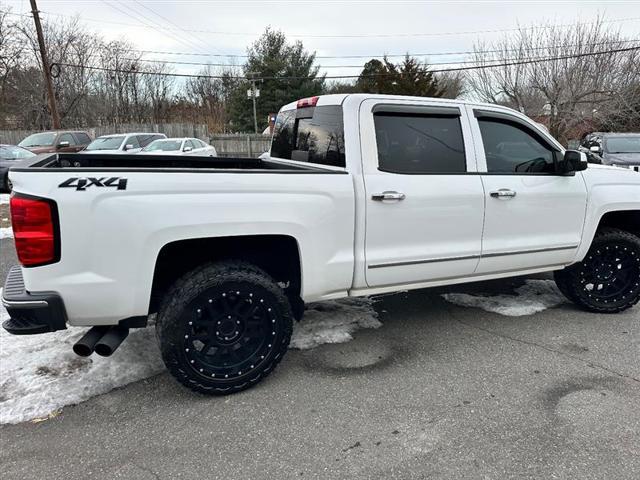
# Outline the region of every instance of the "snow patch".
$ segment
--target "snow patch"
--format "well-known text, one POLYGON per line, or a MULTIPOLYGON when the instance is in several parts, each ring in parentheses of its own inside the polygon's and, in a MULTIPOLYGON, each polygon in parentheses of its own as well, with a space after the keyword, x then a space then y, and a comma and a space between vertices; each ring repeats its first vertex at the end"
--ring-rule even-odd
MULTIPOLYGON (((17 423, 41 417, 46 417, 67 405, 75 404, 129 383, 154 375, 164 370, 153 328, 133 330, 119 349, 109 358, 93 355, 87 358, 79 357, 72 352, 72 345, 86 332, 86 328, 71 327, 66 330, 40 335, 13 336, 0 328, 0 423, 17 423)), ((9 318, 6 310, 0 306, 0 322, 9 318)))
MULTIPOLYGON (((158 348, 154 328, 132 329, 129 336, 119 349, 109 359, 94 354, 87 358, 79 357, 72 352, 72 345, 86 332, 87 328, 71 327, 66 330, 40 335, 13 336, 0 327, 0 423, 16 423, 55 416, 62 407, 79 403, 97 395, 106 393, 113 389, 157 374, 165 370, 158 348)), ((380 326, 370 299, 345 299, 309 305, 303 321, 295 325, 291 344, 291 348, 308 349, 324 343, 346 342, 352 339, 351 335, 357 328, 376 328, 380 326)), ((4 308, 0 305, 0 322, 6 321, 9 317, 4 308)))
POLYGON ((309 304, 301 322, 295 324, 290 346, 297 349, 310 349, 325 343, 342 343, 352 340, 352 333, 359 329, 366 328, 379 328, 382 324, 377 318, 377 314, 373 308, 373 300, 366 298, 348 298, 339 300, 309 304))
POLYGON ((12 228, 10 227, 0 227, 0 239, 10 238, 14 237, 12 228))
POLYGON ((566 298, 558 289, 552 280, 534 280, 526 280, 524 285, 515 290, 515 295, 502 294, 498 295, 474 295, 462 293, 448 293, 441 296, 448 301, 461 306, 481 308, 486 311, 508 316, 518 316, 531 315, 566 302, 566 298))
POLYGON ((10 194, 0 194, 0 205, 5 204, 9 204, 10 202, 10 194))

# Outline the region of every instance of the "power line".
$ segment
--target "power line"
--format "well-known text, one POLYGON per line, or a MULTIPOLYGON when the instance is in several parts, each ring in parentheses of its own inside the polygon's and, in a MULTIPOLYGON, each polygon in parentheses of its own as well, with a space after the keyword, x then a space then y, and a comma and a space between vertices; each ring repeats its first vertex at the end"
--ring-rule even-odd
MULTIPOLYGON (((572 27, 583 25, 590 25, 598 23, 606 24, 630 22, 640 20, 640 17, 631 17, 601 21, 581 22, 566 24, 540 25, 516 28, 466 31, 436 32, 394 33, 352 34, 287 34, 287 36, 294 38, 390 38, 451 36, 493 33, 503 33, 526 30, 533 30, 557 28, 572 27)), ((240 36, 256 36, 262 34, 259 32, 241 32, 208 30, 179 27, 175 23, 171 22, 175 27, 169 29, 192 33, 205 33, 215 35, 240 36)), ((149 28, 155 29, 154 27, 126 22, 119 22, 87 17, 82 17, 83 21, 96 22, 102 24, 106 23, 127 26, 149 28)), ((68 15, 51 12, 42 12, 43 14, 48 15, 64 17, 70 17, 68 15)))
MULTIPOLYGON (((184 30, 182 28, 171 20, 162 15, 151 8, 145 5, 138 0, 134 0, 134 2, 161 19, 180 30, 184 30)), ((205 42, 201 39, 189 31, 187 31, 188 36, 203 45, 207 48, 212 48, 218 51, 215 47, 211 47, 205 42)))
MULTIPOLYGON (((122 58, 128 61, 176 65, 197 66, 226 67, 242 67, 246 64, 228 63, 194 62, 169 60, 122 58)), ((428 66, 439 65, 466 64, 477 63, 477 60, 463 60, 459 61, 437 62, 428 62, 428 66)), ((582 46, 595 46, 600 45, 623 44, 640 42, 640 39, 629 40, 609 42, 601 42, 581 45, 582 46)), ((352 65, 327 65, 319 64, 314 66, 322 69, 339 68, 363 68, 364 64, 352 65)), ((504 50, 481 51, 473 52, 467 52, 468 54, 481 53, 491 53, 520 52, 524 49, 506 49, 504 50)), ((550 48, 568 48, 579 45, 557 45, 553 46, 527 49, 524 51, 531 51, 546 50, 550 48)), ((418 55, 412 54, 406 54, 402 56, 416 57, 418 55)), ((373 59, 379 57, 365 57, 373 59)), ((534 59, 537 57, 531 57, 527 59, 534 59)))
MULTIPOLYGON (((130 9, 134 14, 136 16, 142 17, 141 22, 144 22, 145 26, 152 29, 157 32, 167 35, 179 43, 190 48, 194 48, 194 44, 187 42, 180 37, 173 33, 165 31, 165 27, 164 27, 150 19, 140 14, 134 10, 130 9), (150 22, 156 26, 151 25, 147 22, 150 22), (159 25, 160 29, 157 29, 159 25)), ((104 0, 100 0, 101 2, 124 15, 129 16, 132 14, 116 5, 110 3, 110 1, 104 0)), ((198 50, 201 47, 195 46, 198 50)), ((129 8, 125 5, 122 6, 129 8)))
MULTIPOLYGON (((444 56, 479 54, 487 54, 507 52, 518 52, 523 50, 519 49, 468 50, 466 51, 442 52, 414 53, 409 52, 398 54, 385 54, 355 55, 315 56, 316 59, 370 59, 388 57, 386 58, 406 57, 404 56, 417 57, 444 56)), ((137 52, 147 54, 170 55, 181 56, 243 58, 249 58, 249 55, 233 54, 216 54, 183 52, 134 49, 137 52)), ((618 41, 607 41, 585 44, 587 46, 593 46, 611 44, 617 44, 632 43, 640 40, 620 40, 618 41)), ((544 50, 548 48, 569 48, 579 46, 578 44, 556 45, 548 47, 538 47, 524 50, 529 51, 544 50)))
MULTIPOLYGON (((357 55, 334 55, 316 56, 315 59, 370 59, 388 57, 386 58, 409 57, 447 56, 479 54, 487 54, 507 52, 518 52, 522 49, 494 49, 492 50, 472 50, 448 52, 407 53, 389 54, 357 55)), ((217 53, 183 52, 157 50, 131 49, 134 51, 145 54, 150 54, 180 56, 206 57, 223 58, 248 58, 250 55, 243 54, 217 53)), ((622 40, 618 41, 610 41, 585 44, 592 46, 608 44, 615 44, 632 43, 640 40, 622 40)), ((113 22, 98 20, 102 23, 111 23, 132 26, 140 26, 158 31, 157 27, 146 25, 134 24, 119 22, 113 22)), ((529 49, 526 51, 543 50, 550 48, 568 48, 580 45, 556 45, 549 47, 540 47, 529 49)), ((573 26, 590 24, 595 22, 581 23, 535 27, 527 27, 531 29, 538 28, 547 28, 561 26, 573 26)), ((640 17, 625 19, 619 19, 603 22, 605 23, 640 20, 640 17)), ((163 63, 188 64, 199 65, 199 63, 179 62, 175 62, 163 60, 158 62, 163 63)), ((13 16, 31 17, 27 14, 20 14, 8 12, 3 12, 13 16)), ((49 15, 68 17, 68 15, 40 12, 49 15)), ((111 5, 109 5, 124 14, 128 15, 130 14, 111 5)), ((457 34, 454 32, 445 32, 446 35, 453 34, 457 34)), ((228 66, 219 64, 211 66, 228 66)), ((520 29, 513 29, 509 31, 517 31, 520 29)), ((208 65, 208 63, 201 63, 201 65, 208 65)), ((83 17, 82 20, 90 20, 83 17)), ((450 63, 461 63, 459 62, 447 62, 450 63)), ((105 4, 107 0, 102 0, 105 4)), ((481 30, 476 33, 482 33, 481 30)), ((207 48, 216 48, 207 46, 207 48)))
MULTIPOLYGON (((632 47, 628 48, 615 49, 596 52, 552 57, 542 57, 537 59, 533 59, 492 64, 451 68, 445 69, 434 69, 428 71, 432 73, 439 73, 461 71, 477 70, 509 66, 521 65, 578 58, 588 57, 606 54, 627 52, 640 50, 640 47, 632 47)), ((52 65, 80 68, 117 73, 132 73, 146 75, 153 75, 188 78, 219 79, 247 79, 243 76, 223 75, 206 75, 171 73, 165 73, 148 71, 126 70, 92 66, 88 66, 66 63, 57 63, 52 65)), ((325 79, 352 79, 396 75, 394 74, 367 74, 365 75, 346 75, 324 76, 325 79)), ((317 77, 303 76, 263 76, 255 79, 258 80, 295 80, 314 79, 317 77)))

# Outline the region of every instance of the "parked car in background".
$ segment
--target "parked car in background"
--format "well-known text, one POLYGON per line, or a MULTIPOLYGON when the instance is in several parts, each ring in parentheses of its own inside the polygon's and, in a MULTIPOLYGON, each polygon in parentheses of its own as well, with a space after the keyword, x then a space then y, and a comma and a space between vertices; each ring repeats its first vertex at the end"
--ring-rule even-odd
POLYGON ((86 148, 91 142, 91 137, 86 131, 47 131, 30 135, 21 141, 18 145, 31 151, 36 154, 58 152, 77 152, 86 148))
POLYGON ((18 146, 12 145, 0 144, 0 186, 5 191, 10 192, 12 188, 8 175, 9 168, 19 162, 19 160, 36 156, 35 154, 28 150, 18 146))
POLYGON ((617 133, 613 132, 607 133, 595 132, 584 137, 581 147, 589 151, 592 159, 595 157, 594 163, 599 163, 632 169, 640 173, 640 133, 617 133))
POLYGON ((120 134, 104 135, 97 138, 88 145, 85 153, 98 154, 138 153, 145 147, 155 140, 167 138, 165 134, 159 133, 130 133, 126 134, 120 134))
POLYGON ((139 153, 144 154, 184 155, 203 156, 211 156, 216 157, 217 153, 214 147, 196 138, 188 138, 169 138, 153 141, 139 153))

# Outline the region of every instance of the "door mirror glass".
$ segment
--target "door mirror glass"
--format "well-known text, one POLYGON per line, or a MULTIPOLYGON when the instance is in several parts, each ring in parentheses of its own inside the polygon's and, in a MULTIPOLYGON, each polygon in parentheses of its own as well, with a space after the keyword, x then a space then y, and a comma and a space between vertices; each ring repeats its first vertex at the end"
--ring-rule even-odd
POLYGON ((586 154, 582 152, 574 150, 566 150, 564 154, 563 158, 559 163, 558 168, 559 166, 560 173, 569 175, 578 171, 582 171, 588 169, 588 160, 586 154))

